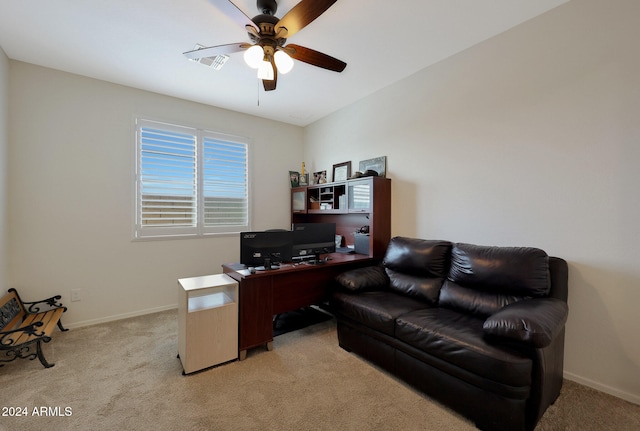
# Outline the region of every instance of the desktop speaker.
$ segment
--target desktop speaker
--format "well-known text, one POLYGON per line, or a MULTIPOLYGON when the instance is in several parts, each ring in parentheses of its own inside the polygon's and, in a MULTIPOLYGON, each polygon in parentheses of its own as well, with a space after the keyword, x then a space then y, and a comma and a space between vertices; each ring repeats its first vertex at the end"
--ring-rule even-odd
POLYGON ((369 255, 369 234, 365 234, 356 232, 354 235, 354 252, 360 254, 369 255))

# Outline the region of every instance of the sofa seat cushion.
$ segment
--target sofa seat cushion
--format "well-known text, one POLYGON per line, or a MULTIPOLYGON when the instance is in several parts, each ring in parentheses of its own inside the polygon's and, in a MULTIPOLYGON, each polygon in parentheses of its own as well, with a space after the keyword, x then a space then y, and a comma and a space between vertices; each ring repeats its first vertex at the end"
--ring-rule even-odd
POLYGON ((338 291, 333 294, 330 300, 331 310, 335 313, 379 331, 390 336, 394 335, 396 318, 410 312, 431 306, 424 302, 389 291, 376 291, 362 292, 358 294, 354 294, 338 291))
POLYGON ((524 354, 504 346, 500 346, 487 343, 484 338, 483 324, 484 320, 468 314, 464 314, 447 308, 429 308, 406 313, 398 317, 396 324, 396 338, 414 347, 471 373, 496 382, 512 386, 527 386, 531 385, 532 365, 532 360, 524 354))

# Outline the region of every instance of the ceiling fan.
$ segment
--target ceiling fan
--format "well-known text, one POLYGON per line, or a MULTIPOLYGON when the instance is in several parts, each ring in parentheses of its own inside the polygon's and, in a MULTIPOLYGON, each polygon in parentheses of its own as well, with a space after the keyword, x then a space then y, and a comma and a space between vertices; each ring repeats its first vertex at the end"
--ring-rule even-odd
POLYGON ((258 70, 258 78, 262 80, 265 91, 271 91, 276 89, 278 71, 283 74, 288 72, 293 66, 293 59, 336 72, 341 72, 346 68, 346 63, 323 53, 299 45, 291 44, 285 45, 287 38, 295 34, 313 21, 338 0, 302 0, 280 19, 275 16, 277 5, 276 0, 257 0, 257 7, 262 13, 251 19, 230 0, 208 0, 222 12, 246 29, 252 43, 234 43, 201 48, 183 53, 188 59, 195 60, 206 57, 215 57, 245 50, 244 58, 248 65, 258 70))

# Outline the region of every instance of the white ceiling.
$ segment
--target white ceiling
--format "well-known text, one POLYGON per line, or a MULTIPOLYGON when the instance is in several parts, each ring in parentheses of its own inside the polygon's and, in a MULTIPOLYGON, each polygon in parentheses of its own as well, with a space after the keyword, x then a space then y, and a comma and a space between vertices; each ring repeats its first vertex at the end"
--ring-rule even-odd
MULTIPOLYGON (((206 0, 1 0, 0 5, 0 47, 12 59, 284 122, 304 126, 430 65, 532 18, 569 0, 339 0, 314 22, 290 38, 288 42, 315 49, 344 61, 348 64, 344 72, 336 73, 298 62, 290 73, 279 77, 277 90, 265 93, 254 70, 245 65, 241 53, 234 54, 220 71, 187 60, 181 53, 193 49, 196 42, 206 46, 249 41, 246 31, 206 0)), ((258 14, 255 0, 233 0, 249 18, 258 14)), ((280 0, 276 16, 283 17, 299 0, 280 0)))

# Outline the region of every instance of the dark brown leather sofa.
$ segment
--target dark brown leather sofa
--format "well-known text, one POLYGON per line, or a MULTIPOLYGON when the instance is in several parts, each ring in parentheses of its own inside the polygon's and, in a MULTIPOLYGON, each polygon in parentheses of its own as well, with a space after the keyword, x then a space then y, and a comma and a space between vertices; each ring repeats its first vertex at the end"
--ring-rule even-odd
POLYGON ((391 240, 381 265, 353 270, 337 276, 338 287, 330 297, 330 308, 336 317, 340 346, 378 365, 473 421, 479 429, 513 431, 534 429, 541 416, 559 395, 563 379, 564 338, 567 315, 567 263, 562 259, 549 256, 541 249, 526 247, 495 247, 400 237, 391 240))

